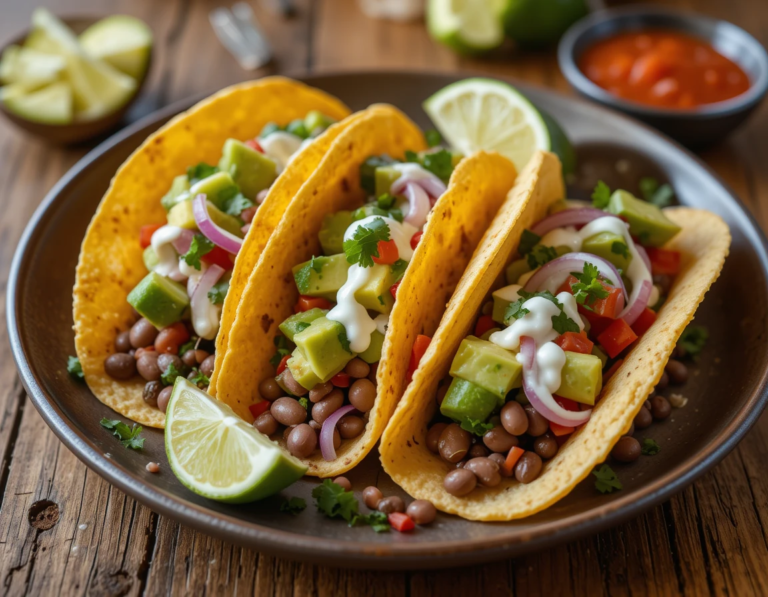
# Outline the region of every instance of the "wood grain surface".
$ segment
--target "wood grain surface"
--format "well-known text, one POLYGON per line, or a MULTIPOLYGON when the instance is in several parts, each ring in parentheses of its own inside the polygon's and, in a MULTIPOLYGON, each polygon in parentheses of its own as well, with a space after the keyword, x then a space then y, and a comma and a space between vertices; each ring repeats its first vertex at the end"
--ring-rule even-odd
MULTIPOLYGON (((116 490, 88 469, 54 437, 27 398, 16 376, 5 329, 5 287, 11 259, 25 224, 46 192, 91 146, 62 150, 25 136, 3 121, 0 125, 0 486, 0 593, 11 595, 330 595, 740 595, 768 595, 768 481, 764 472, 768 456, 768 420, 765 416, 726 460, 682 493, 640 517, 601 534, 530 556, 484 566, 433 572, 385 573, 339 570, 276 559, 215 540, 154 513, 116 490)), ((398 68, 474 72, 517 77, 530 83, 569 92, 552 52, 521 54, 506 52, 484 60, 460 59, 429 41, 422 23, 398 24, 365 19, 354 0, 296 0, 297 16, 287 21, 269 11, 267 0, 251 1, 275 48, 275 64, 254 74, 243 72, 215 40, 206 13, 219 3, 199 0, 48 0, 45 4, 60 15, 103 15, 120 12, 136 15, 151 24, 156 36, 155 62, 146 93, 131 112, 132 119, 172 101, 267 73, 382 68, 398 68)), ((701 157, 733 187, 764 228, 768 223, 768 105, 726 142, 701 157)), ((768 9, 764 0, 667 0, 664 4, 688 7, 737 23, 768 45, 768 9)), ((26 0, 0 0, 0 42, 28 26, 33 3, 26 0)))

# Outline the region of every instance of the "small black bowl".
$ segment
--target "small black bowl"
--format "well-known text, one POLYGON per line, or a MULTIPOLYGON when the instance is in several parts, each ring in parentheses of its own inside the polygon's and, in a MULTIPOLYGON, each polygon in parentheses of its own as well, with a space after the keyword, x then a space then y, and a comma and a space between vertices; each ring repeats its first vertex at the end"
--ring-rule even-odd
POLYGON ((561 39, 558 50, 559 67, 571 85, 581 94, 599 103, 622 111, 645 122, 690 147, 700 148, 712 144, 728 135, 752 113, 768 90, 768 55, 764 47, 746 31, 730 23, 694 13, 651 6, 633 6, 597 11, 574 24, 561 39), (577 65, 583 51, 597 41, 621 32, 645 29, 662 29, 679 31, 706 40, 719 52, 738 64, 750 78, 751 85, 748 91, 732 99, 687 110, 657 108, 629 101, 618 97, 589 80, 577 65))

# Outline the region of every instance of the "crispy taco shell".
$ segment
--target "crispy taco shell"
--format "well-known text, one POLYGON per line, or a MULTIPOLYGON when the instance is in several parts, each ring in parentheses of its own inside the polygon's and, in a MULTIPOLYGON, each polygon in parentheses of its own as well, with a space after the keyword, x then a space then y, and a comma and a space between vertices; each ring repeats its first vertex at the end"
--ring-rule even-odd
POLYGON ((551 154, 540 152, 528 164, 482 242, 453 295, 440 327, 383 435, 380 449, 383 468, 413 498, 430 500, 440 510, 473 520, 500 521, 526 517, 545 509, 566 495, 600 463, 606 459, 615 443, 630 427, 637 413, 661 376, 678 339, 721 270, 730 246, 730 232, 722 219, 710 212, 682 207, 666 209, 665 214, 683 229, 666 247, 682 252, 682 267, 657 320, 631 351, 620 368, 607 383, 588 423, 572 435, 535 481, 525 485, 507 477, 495 488, 478 488, 466 497, 455 497, 445 491, 443 482, 450 466, 427 449, 425 439, 427 426, 435 410, 435 396, 438 384, 447 374, 461 340, 469 334, 479 310, 515 252, 523 230, 544 217, 550 204, 564 196, 559 161, 551 154))

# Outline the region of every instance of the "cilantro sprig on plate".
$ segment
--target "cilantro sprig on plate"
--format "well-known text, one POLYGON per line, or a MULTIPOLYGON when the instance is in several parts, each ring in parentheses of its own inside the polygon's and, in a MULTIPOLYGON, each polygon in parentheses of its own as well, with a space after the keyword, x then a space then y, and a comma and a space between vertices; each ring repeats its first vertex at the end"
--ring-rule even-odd
POLYGON ((606 463, 591 472, 596 477, 595 486, 600 493, 611 493, 617 490, 621 490, 623 486, 616 474, 606 463))
POLYGON ((379 257, 378 244, 381 240, 385 242, 390 240, 390 228, 383 218, 377 217, 366 224, 358 226, 352 238, 343 241, 343 249, 347 259, 350 264, 357 264, 364 268, 374 266, 373 257, 379 257))
POLYGON ((145 438, 140 437, 142 429, 141 425, 134 424, 131 428, 124 422, 117 420, 111 420, 103 417, 100 422, 101 426, 111 431, 113 435, 119 438, 123 446, 130 449, 139 450, 143 449, 145 438))
POLYGON ((312 494, 318 511, 330 518, 339 518, 348 522, 349 526, 353 526, 359 522, 369 525, 375 532, 384 532, 389 531, 390 526, 387 520, 387 516, 382 512, 374 511, 367 515, 358 514, 359 504, 352 491, 347 491, 342 487, 329 479, 325 479, 322 484, 313 489, 312 494))
POLYGON ((69 375, 76 379, 80 380, 84 380, 84 375, 81 364, 78 358, 73 356, 69 356, 67 363, 67 371, 69 375))

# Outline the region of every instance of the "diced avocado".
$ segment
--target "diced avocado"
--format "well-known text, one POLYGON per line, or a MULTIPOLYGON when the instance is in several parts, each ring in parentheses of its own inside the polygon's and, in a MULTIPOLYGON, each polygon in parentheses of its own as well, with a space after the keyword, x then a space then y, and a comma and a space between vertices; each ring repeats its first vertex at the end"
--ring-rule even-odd
POLYGON ((516 284, 522 275, 531 271, 531 269, 528 264, 527 259, 523 258, 523 259, 516 260, 509 264, 505 271, 505 277, 508 284, 516 284))
POLYGON ((493 305, 492 319, 498 323, 503 324, 507 309, 510 303, 517 299, 517 288, 509 286, 497 290, 492 293, 493 305))
POLYGON ((309 363, 302 353, 300 349, 296 348, 293 352, 291 357, 287 362, 287 367, 290 371, 294 379, 303 387, 310 390, 320 383, 322 383, 317 375, 313 372, 309 363))
POLYGON ((390 312, 394 304, 394 299, 390 291, 391 286, 396 282, 395 278, 389 265, 375 264, 370 270, 369 278, 367 283, 355 292, 355 299, 367 309, 385 314, 390 312))
POLYGON ((610 232, 600 232, 582 241, 582 251, 593 254, 610 262, 617 268, 625 271, 632 259, 629 249, 624 238, 610 232))
POLYGON ((329 311, 316 308, 314 308, 303 312, 300 312, 290 316, 279 325, 280 331, 293 343, 295 334, 305 329, 315 320, 325 315, 329 311))
MULTIPOLYGON (((188 229, 197 230, 197 225, 194 216, 192 203, 191 199, 180 202, 172 207, 167 216, 169 225, 177 226, 188 229)), ((242 225, 238 219, 222 212, 208 200, 208 212, 211 218, 217 225, 238 237, 242 238, 243 234, 241 230, 242 225)))
POLYGON ((372 333, 369 348, 357 356, 367 363, 370 364, 378 362, 381 358, 382 348, 384 340, 384 334, 383 334, 377 330, 372 333))
POLYGON ((293 119, 286 127, 286 132, 296 136, 303 140, 309 138, 309 132, 305 125, 304 119, 293 119))
POLYGON ((336 302, 336 293, 347 280, 347 273, 350 265, 343 253, 329 256, 315 257, 313 261, 308 261, 294 267, 292 271, 300 294, 309 296, 320 297, 336 302))
POLYGON ((201 193, 205 194, 208 201, 214 205, 220 210, 225 211, 227 202, 239 193, 240 189, 235 183, 229 172, 217 172, 199 181, 192 185, 189 191, 192 198, 201 193))
POLYGON ((156 327, 160 329, 180 320, 185 310, 189 305, 189 299, 186 288, 180 284, 158 274, 150 271, 128 295, 127 299, 136 311, 156 327))
POLYGON ((680 228, 665 216, 661 209, 651 203, 638 199, 628 192, 623 190, 617 190, 611 196, 607 210, 608 212, 624 217, 629 224, 630 233, 639 239, 644 246, 658 247, 662 246, 679 232, 680 228))
POLYGON ((462 341, 451 365, 450 375, 471 382, 496 396, 501 406, 507 394, 512 388, 521 386, 522 365, 516 360, 516 354, 487 341, 473 336, 469 336, 462 341))
POLYGON ((145 249, 143 253, 143 260, 146 267, 148 271, 153 271, 159 262, 159 260, 155 251, 151 245, 148 245, 145 249))
POLYGON ((305 129, 313 136, 317 136, 318 132, 324 130, 333 124, 335 121, 316 110, 312 110, 305 115, 304 122, 305 129))
POLYGON ((597 397, 602 389, 602 362, 598 356, 565 351, 566 362, 561 372, 561 384, 556 393, 559 396, 589 405, 594 405, 597 397))
POLYGON ((386 193, 389 193, 392 185, 402 174, 397 168, 390 166, 380 166, 376 168, 374 176, 375 178, 375 196, 377 197, 386 193))
POLYGON ((350 218, 352 222, 358 221, 371 216, 375 216, 390 217, 390 211, 389 211, 378 206, 377 203, 369 203, 353 211, 350 218))
POLYGON ((352 214, 348 211, 340 211, 333 214, 328 214, 324 216, 322 226, 318 236, 324 255, 333 255, 343 253, 343 240, 344 234, 352 222, 352 214))
POLYGON ((387 155, 374 156, 367 157, 359 167, 360 179, 360 186, 370 195, 374 195, 376 190, 375 181, 375 171, 377 167, 390 165, 397 162, 394 159, 387 155))
POLYGON ((244 196, 253 200, 259 192, 269 187, 277 176, 276 163, 264 154, 235 139, 227 139, 224 145, 222 155, 218 165, 222 171, 230 174, 232 179, 244 196))
POLYGON ((499 401, 496 395, 468 381, 454 377, 440 407, 441 414, 459 422, 471 419, 475 421, 485 421, 499 405, 499 401))
POLYGON ((595 344, 592 348, 591 354, 598 357, 602 364, 603 369, 608 361, 608 357, 605 352, 601 349, 595 344))
POLYGON ((346 339, 346 331, 341 323, 329 320, 323 316, 313 321, 310 326, 294 336, 294 342, 308 361, 312 370, 321 382, 326 382, 342 370, 355 355, 347 350, 342 344, 342 338, 346 339))
POLYGON ((175 176, 170 189, 166 195, 161 200, 161 204, 167 212, 168 211, 179 202, 189 198, 189 194, 186 192, 190 189, 189 179, 186 174, 175 176))

